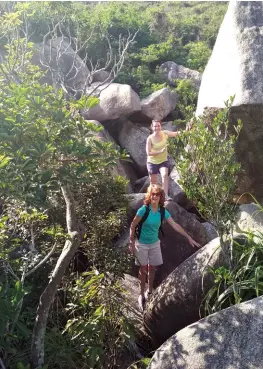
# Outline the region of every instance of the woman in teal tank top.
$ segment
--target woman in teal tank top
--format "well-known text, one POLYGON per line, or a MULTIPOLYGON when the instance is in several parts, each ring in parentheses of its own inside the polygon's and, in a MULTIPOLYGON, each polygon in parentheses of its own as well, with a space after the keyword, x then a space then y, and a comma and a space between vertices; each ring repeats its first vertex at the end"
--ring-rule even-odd
POLYGON ((175 223, 167 209, 164 208, 165 194, 161 186, 157 185, 150 185, 145 196, 144 204, 138 211, 130 226, 130 243, 129 248, 136 258, 136 263, 139 267, 140 292, 139 299, 138 298, 140 308, 143 309, 145 304, 146 298, 152 293, 153 283, 155 275, 155 270, 156 266, 163 264, 160 242, 158 233, 161 223, 161 219, 168 222, 173 229, 188 239, 189 243, 194 247, 199 247, 201 246, 187 234, 179 224, 175 223), (135 230, 147 211, 148 206, 148 215, 142 225, 139 239, 135 241, 135 230), (147 273, 148 273, 148 290, 145 298, 145 285, 147 273), (161 213, 163 213, 163 218, 161 218, 161 213))

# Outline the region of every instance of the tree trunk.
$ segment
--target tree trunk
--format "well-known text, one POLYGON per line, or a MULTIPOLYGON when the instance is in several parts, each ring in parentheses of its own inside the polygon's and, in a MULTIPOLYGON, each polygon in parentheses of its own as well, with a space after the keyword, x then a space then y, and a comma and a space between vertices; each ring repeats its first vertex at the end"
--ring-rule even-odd
POLYGON ((77 223, 76 217, 75 204, 73 196, 70 190, 67 186, 61 186, 62 191, 66 204, 66 216, 68 232, 70 239, 66 240, 64 247, 58 260, 49 282, 40 298, 37 310, 32 339, 31 350, 31 362, 34 369, 44 364, 44 343, 46 327, 50 308, 58 287, 71 260, 78 248, 84 234, 83 230, 78 222, 77 223))

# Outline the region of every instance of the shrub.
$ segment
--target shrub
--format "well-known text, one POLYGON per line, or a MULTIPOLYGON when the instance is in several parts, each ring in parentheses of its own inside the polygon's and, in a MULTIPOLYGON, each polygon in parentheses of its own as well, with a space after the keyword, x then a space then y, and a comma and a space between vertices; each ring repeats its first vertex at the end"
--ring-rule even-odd
POLYGON ((193 119, 194 123, 191 130, 185 133, 180 136, 184 145, 181 150, 181 154, 176 158, 177 166, 181 177, 180 182, 184 189, 189 199, 191 199, 203 217, 212 223, 216 228, 223 243, 223 233, 230 233, 234 218, 234 206, 231 202, 231 196, 235 190, 237 177, 240 169, 240 164, 236 162, 235 153, 235 145, 242 126, 240 119, 230 131, 228 116, 233 98, 231 98, 230 102, 226 102, 226 108, 218 111, 213 118, 209 112, 198 118, 193 119))
POLYGON ((125 317, 125 308, 127 308, 124 303, 123 291, 119 284, 109 274, 99 273, 95 271, 84 273, 82 277, 77 280, 75 285, 70 290, 72 297, 72 301, 68 306, 68 310, 72 318, 67 323, 66 328, 73 340, 77 341, 80 347, 83 351, 83 355, 90 368, 112 368, 116 367, 117 360, 121 354, 125 344, 130 338, 132 333, 131 326, 125 317))
POLYGON ((221 310, 230 306, 244 302, 256 297, 263 295, 263 233, 249 231, 251 232, 246 232, 247 240, 243 243, 239 243, 234 241, 232 253, 231 267, 229 268, 223 266, 216 269, 211 269, 211 272, 214 277, 214 286, 210 289, 205 298, 205 310, 208 315, 221 310))

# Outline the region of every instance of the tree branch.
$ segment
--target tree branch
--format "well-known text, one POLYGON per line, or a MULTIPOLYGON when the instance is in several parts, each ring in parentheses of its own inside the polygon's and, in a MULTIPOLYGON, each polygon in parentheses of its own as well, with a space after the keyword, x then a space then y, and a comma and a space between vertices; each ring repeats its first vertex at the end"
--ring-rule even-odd
POLYGON ((88 97, 92 95, 99 90, 99 94, 112 83, 117 76, 123 65, 128 48, 137 36, 138 30, 132 36, 128 30, 128 36, 126 39, 120 35, 118 42, 118 49, 115 55, 112 46, 110 38, 108 34, 104 34, 107 44, 108 50, 106 60, 103 67, 100 66, 100 60, 97 60, 95 67, 91 57, 88 56, 87 50, 88 42, 92 38, 95 28, 93 28, 89 37, 81 44, 78 37, 73 37, 69 27, 67 27, 65 15, 60 21, 52 25, 52 27, 43 38, 40 55, 40 64, 49 71, 52 80, 55 85, 59 85, 67 94, 75 99, 80 98, 84 93, 88 97), (103 71, 109 71, 109 76, 105 80, 99 83, 86 94, 87 87, 92 86, 93 75, 103 71), (72 84, 83 67, 87 67, 87 75, 80 87, 72 84), (61 65, 61 61, 69 50, 72 58, 71 64, 68 70, 62 70, 61 65), (85 50, 84 58, 80 59, 79 53, 85 50), (56 54, 55 63, 53 58, 53 65, 52 62, 52 52, 56 54), (49 57, 47 57, 47 46, 49 50, 49 57))
POLYGON ((55 250, 57 245, 57 243, 55 242, 52 248, 49 252, 38 264, 25 274, 25 277, 28 277, 29 276, 34 272, 40 267, 51 257, 55 250))
POLYGON ((1 358, 0 359, 0 363, 1 369, 6 369, 1 358))

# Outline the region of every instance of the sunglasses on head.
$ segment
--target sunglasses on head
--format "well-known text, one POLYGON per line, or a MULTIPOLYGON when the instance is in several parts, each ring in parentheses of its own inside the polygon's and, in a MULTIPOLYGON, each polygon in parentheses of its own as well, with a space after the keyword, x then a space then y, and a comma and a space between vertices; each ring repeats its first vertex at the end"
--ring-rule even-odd
POLYGON ((153 193, 150 195, 155 196, 159 197, 161 194, 161 192, 152 192, 153 193))

